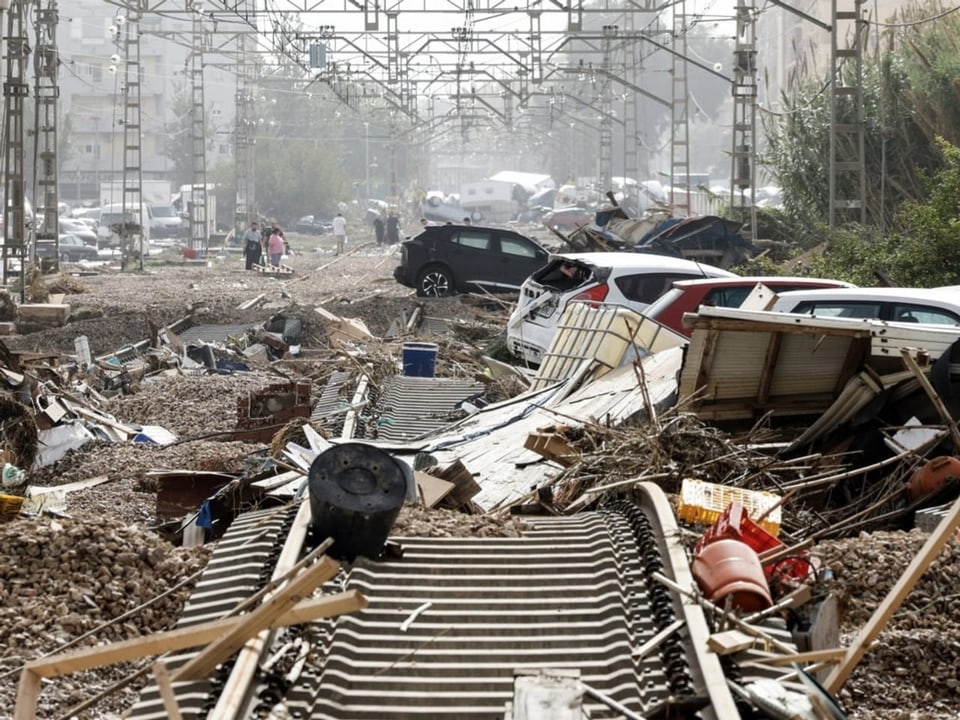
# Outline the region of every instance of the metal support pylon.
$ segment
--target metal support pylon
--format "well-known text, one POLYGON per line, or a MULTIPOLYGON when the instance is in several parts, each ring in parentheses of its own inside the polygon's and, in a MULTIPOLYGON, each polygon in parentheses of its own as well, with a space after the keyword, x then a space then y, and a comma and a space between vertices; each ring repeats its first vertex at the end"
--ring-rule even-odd
POLYGON ((249 223, 257 220, 255 201, 254 155, 255 133, 254 100, 255 84, 252 78, 254 68, 248 61, 247 56, 251 42, 250 34, 245 32, 239 35, 236 71, 236 102, 234 144, 234 151, 236 186, 236 201, 234 231, 237 238, 241 237, 244 230, 249 227, 249 223))
POLYGON ((34 57, 35 93, 34 178, 34 193, 36 218, 38 222, 42 221, 36 232, 36 240, 54 244, 56 263, 60 259, 59 238, 57 135, 57 103, 59 95, 58 76, 58 56, 55 38, 58 15, 56 0, 50 0, 45 4, 40 0, 36 7, 36 47, 34 57))
POLYGON ((866 220, 866 189, 863 90, 863 49, 867 28, 867 22, 862 9, 865 0, 832 0, 831 65, 831 116, 829 158, 829 224, 832 229, 846 222, 853 221, 864 224, 866 220))
POLYGON ((19 261, 19 275, 21 279, 21 302, 25 301, 25 270, 28 247, 28 231, 25 215, 25 155, 24 140, 25 100, 29 91, 25 78, 27 60, 29 56, 29 43, 25 33, 25 14, 29 5, 18 0, 12 3, 7 13, 7 30, 3 45, 6 49, 7 71, 3 91, 5 105, 4 166, 4 242, 2 250, 2 280, 6 284, 13 260, 19 261))
POLYGON ((599 99, 601 108, 600 119, 600 139, 599 165, 597 175, 599 186, 598 190, 602 194, 612 190, 612 120, 611 73, 613 44, 618 34, 618 27, 614 25, 607 25, 602 27, 602 52, 601 67, 603 71, 599 79, 599 99))
POLYGON ((206 112, 204 98, 204 76, 203 67, 205 36, 203 30, 203 15, 199 6, 192 0, 187 0, 187 9, 192 11, 192 27, 193 47, 189 60, 191 87, 191 135, 192 169, 191 202, 189 210, 190 220, 190 248, 205 254, 208 247, 209 237, 206 167, 206 112))
POLYGON ((685 0, 679 0, 673 7, 673 22, 671 64, 671 135, 670 158, 671 169, 669 201, 675 216, 686 217, 690 215, 690 195, 693 190, 690 186, 689 133, 688 96, 687 51, 685 0), (678 182, 683 186, 683 194, 676 192, 678 182))
POLYGON ((144 207, 142 188, 142 153, 140 21, 145 10, 146 0, 132 0, 127 6, 126 20, 124 24, 125 40, 123 103, 123 142, 122 203, 123 221, 121 227, 121 267, 126 270, 133 265, 142 270, 148 230, 143 224, 149 222, 144 207))
POLYGON ((755 238, 756 222, 756 207, 753 196, 756 185, 756 124, 757 72, 755 34, 756 9, 753 0, 738 0, 736 11, 736 31, 733 70, 733 83, 732 88, 734 104, 733 136, 731 182, 731 209, 739 210, 738 217, 745 222, 749 214, 749 221, 741 232, 749 239, 755 238))
MULTIPOLYGON (((640 93, 629 92, 625 94, 624 105, 624 177, 639 181, 640 177, 639 143, 640 134, 638 106, 640 93)), ((642 66, 638 59, 638 44, 635 38, 635 12, 625 12, 625 28, 627 40, 624 45, 624 69, 626 81, 633 85, 637 85, 642 66)), ((625 185, 624 190, 625 197, 633 191, 625 185)))

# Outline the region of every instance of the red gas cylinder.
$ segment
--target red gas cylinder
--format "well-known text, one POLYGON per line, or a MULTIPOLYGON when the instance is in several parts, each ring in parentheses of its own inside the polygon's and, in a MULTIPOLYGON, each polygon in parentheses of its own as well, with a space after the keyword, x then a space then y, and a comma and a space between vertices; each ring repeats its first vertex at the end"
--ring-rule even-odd
POLYGON ((906 490, 908 501, 912 503, 937 493, 942 490, 950 479, 960 479, 960 460, 950 456, 941 456, 932 459, 916 470, 909 479, 906 490))
POLYGON ((767 608, 773 603, 761 563, 756 552, 746 544, 738 540, 728 539, 719 539, 704 546, 695 557, 692 564, 692 573, 704 595, 713 602, 722 607, 730 595, 732 607, 751 614, 767 608))

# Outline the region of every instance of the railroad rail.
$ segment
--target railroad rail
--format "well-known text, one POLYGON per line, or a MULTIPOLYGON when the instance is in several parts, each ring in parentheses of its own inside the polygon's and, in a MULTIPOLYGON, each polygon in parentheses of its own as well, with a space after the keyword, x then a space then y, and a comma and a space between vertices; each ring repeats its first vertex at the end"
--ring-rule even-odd
MULTIPOLYGON (((370 601, 362 611, 275 632, 261 654, 253 681, 244 681, 241 718, 287 717, 308 720, 431 718, 502 718, 513 699, 516 674, 556 671, 576 675, 586 690, 582 703, 591 718, 640 718, 675 717, 729 720, 741 717, 717 655, 705 652, 710 628, 699 604, 683 601, 653 577, 656 572, 683 587, 694 586, 670 505, 657 485, 642 484, 639 504, 622 501, 602 510, 570 516, 528 519, 528 528, 518 538, 394 538, 403 554, 377 561, 361 559, 320 589, 326 592, 357 589, 370 601)), ((291 532, 297 508, 252 511, 237 518, 219 543, 177 626, 186 627, 225 615, 269 580, 277 558, 291 551, 285 540, 290 536, 303 554, 303 537, 291 532)), ((237 670, 230 661, 205 680, 174 685, 176 701, 184 718, 218 718, 219 695, 237 670)), ((137 720, 168 718, 158 687, 148 686, 128 716, 137 720)), ((193 651, 165 659, 172 668, 195 656, 193 651)))

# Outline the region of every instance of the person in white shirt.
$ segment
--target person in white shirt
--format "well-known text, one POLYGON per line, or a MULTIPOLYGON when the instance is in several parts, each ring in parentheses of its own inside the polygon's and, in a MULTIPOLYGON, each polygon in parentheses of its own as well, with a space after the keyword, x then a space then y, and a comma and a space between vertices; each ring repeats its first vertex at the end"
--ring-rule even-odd
POLYGON ((344 247, 346 239, 346 221, 342 214, 343 213, 337 213, 332 222, 333 233, 336 240, 336 255, 340 255, 344 251, 344 247))

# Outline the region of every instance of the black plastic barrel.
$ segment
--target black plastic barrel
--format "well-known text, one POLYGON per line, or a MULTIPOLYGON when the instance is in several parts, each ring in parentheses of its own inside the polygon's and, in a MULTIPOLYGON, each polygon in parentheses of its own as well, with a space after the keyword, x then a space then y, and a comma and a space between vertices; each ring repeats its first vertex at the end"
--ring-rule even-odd
POLYGON ((407 475, 399 461, 381 449, 361 443, 344 443, 333 447, 320 454, 309 467, 308 480, 312 515, 311 528, 318 542, 329 536, 335 541, 328 554, 339 560, 352 561, 358 556, 375 557, 380 553, 398 516, 407 493, 407 475))

